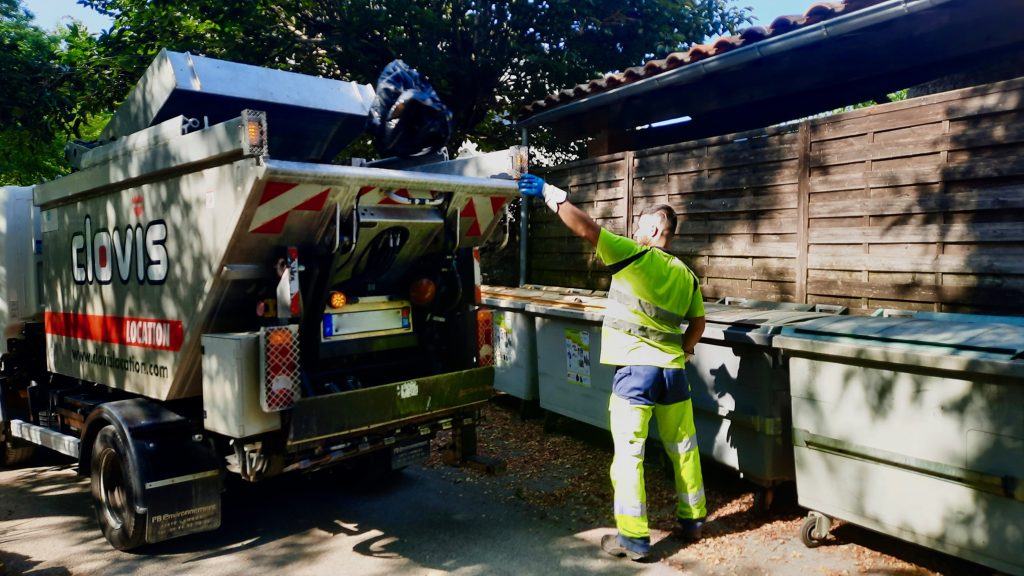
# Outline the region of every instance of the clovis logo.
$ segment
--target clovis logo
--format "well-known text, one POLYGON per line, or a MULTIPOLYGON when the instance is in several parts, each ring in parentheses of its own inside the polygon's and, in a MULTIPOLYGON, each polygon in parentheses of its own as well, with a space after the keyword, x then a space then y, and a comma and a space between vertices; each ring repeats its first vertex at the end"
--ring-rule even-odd
POLYGON ((122 283, 127 283, 134 278, 139 283, 161 284, 166 280, 169 266, 167 249, 165 245, 168 235, 167 224, 162 220, 156 220, 144 225, 140 224, 110 231, 106 229, 93 230, 92 219, 87 215, 84 219, 84 231, 71 236, 71 256, 74 282, 78 284, 110 284, 116 274, 122 283))

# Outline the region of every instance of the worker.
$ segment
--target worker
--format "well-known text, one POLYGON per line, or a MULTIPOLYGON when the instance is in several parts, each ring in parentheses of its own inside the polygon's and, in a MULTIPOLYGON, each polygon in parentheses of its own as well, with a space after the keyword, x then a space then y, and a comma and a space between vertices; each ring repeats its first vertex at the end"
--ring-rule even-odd
POLYGON ((594 245, 598 256, 613 272, 603 326, 600 363, 616 366, 609 407, 614 456, 610 471, 614 494, 614 513, 618 534, 603 536, 601 546, 609 554, 641 562, 650 555, 650 541, 643 470, 645 447, 651 416, 655 416, 661 441, 672 464, 678 500, 676 510, 678 535, 687 540, 699 540, 707 511, 689 387, 684 368, 687 357, 691 355, 705 328, 703 301, 696 276, 685 264, 665 251, 674 235, 677 217, 670 206, 659 204, 643 209, 633 239, 614 234, 598 225, 592 218, 568 201, 566 192, 529 173, 521 178, 518 185, 521 195, 541 198, 572 232, 594 245), (684 333, 680 327, 685 319, 687 327, 684 333))

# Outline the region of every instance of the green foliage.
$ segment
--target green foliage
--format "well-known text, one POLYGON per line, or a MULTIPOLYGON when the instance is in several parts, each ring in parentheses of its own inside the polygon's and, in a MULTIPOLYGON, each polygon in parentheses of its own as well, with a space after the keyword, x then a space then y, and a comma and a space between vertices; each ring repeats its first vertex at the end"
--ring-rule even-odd
MULTIPOLYGON (((839 114, 850 111, 869 107, 877 105, 879 103, 874 100, 867 100, 869 101, 862 102, 833 110, 830 114, 839 114)), ((886 95, 886 99, 883 103, 902 101, 907 99, 908 95, 908 89, 901 89, 886 95)))
MULTIPOLYGON (((68 172, 61 148, 67 137, 88 139, 87 128, 102 126, 95 118, 116 108, 161 48, 371 84, 388 62, 399 57, 424 74, 454 114, 455 130, 450 146, 453 151, 468 137, 483 151, 505 148, 521 139, 514 124, 518 108, 551 92, 670 53, 710 36, 731 32, 750 20, 747 10, 730 6, 725 0, 580 0, 572 2, 545 0, 171 0, 78 0, 82 4, 114 18, 112 28, 95 39, 77 22, 49 32, 35 26, 20 0, 0 0, 0 69, 4 70, 4 93, 0 103, 0 182, 26 184, 68 172)), ((575 154, 572 146, 556 145, 546 131, 532 131, 531 144, 547 149, 549 159, 563 160, 575 154)), ((363 140, 346 154, 372 157, 369 143, 363 140)))
MULTIPOLYGON (((385 64, 399 57, 420 71, 431 83, 454 114, 455 126, 452 148, 469 136, 483 151, 503 148, 520 140, 512 122, 519 106, 559 89, 669 53, 708 36, 731 32, 750 19, 745 9, 731 7, 723 0, 578 0, 571 2, 544 0, 196 0, 80 0, 84 4, 115 18, 110 33, 100 38, 101 51, 123 83, 136 79, 161 48, 373 84, 385 64)), ((117 91, 121 98, 127 91, 127 83, 117 91)))
POLYGON ((68 172, 63 160, 63 143, 69 135, 80 137, 83 128, 94 114, 109 107, 109 99, 101 97, 91 76, 95 73, 93 65, 97 58, 95 41, 80 24, 74 23, 52 32, 46 32, 31 23, 32 15, 22 7, 20 0, 0 0, 0 70, 4 70, 3 96, 0 100, 0 184, 30 184, 68 172))

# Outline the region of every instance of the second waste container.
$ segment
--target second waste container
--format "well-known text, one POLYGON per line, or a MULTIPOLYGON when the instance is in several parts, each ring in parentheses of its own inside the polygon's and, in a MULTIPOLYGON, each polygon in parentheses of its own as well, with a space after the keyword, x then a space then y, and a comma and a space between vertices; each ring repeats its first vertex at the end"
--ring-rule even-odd
POLYGON ((538 396, 536 354, 536 341, 533 317, 524 311, 526 306, 530 301, 534 291, 514 288, 484 286, 481 290, 481 304, 492 310, 494 362, 495 374, 494 385, 496 389, 526 401, 536 400, 538 396))
MULTIPOLYGON (((705 309, 706 329, 687 367, 691 390, 698 443, 702 455, 739 472, 759 487, 755 494, 755 509, 765 512, 772 503, 774 485, 795 479, 790 432, 789 376, 778 351, 772 348, 772 340, 785 326, 827 316, 823 313, 797 310, 790 307, 771 310, 732 305, 706 304, 705 309)), ((752 305, 771 306, 771 301, 752 305)))
POLYGON ((523 400, 532 401, 539 399, 536 332, 534 314, 526 310, 529 304, 535 308, 580 309, 583 299, 592 300, 605 294, 597 291, 572 288, 537 285, 526 285, 519 287, 481 286, 481 304, 492 310, 492 316, 495 377, 495 388, 523 400))
POLYGON ((539 396, 541 408, 604 429, 609 429, 608 407, 614 367, 600 364, 601 338, 601 327, 605 298, 580 298, 578 303, 548 304, 530 304, 525 308, 535 319, 538 359, 539 396))
POLYGON ((1024 574, 1024 414, 1024 326, 990 317, 969 321, 961 315, 953 318, 879 317, 827 317, 785 328, 773 343, 788 356, 791 379, 794 454, 799 505, 812 510, 799 535, 811 547, 825 538, 834 517, 1014 574, 1024 574))

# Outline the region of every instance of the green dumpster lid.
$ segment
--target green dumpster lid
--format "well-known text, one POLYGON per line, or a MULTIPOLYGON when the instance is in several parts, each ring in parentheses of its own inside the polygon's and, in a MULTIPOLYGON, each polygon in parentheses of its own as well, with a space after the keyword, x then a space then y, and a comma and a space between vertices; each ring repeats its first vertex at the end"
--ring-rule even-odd
POLYGON ((714 305, 705 307, 705 319, 710 323, 726 324, 737 327, 752 329, 758 331, 771 332, 775 328, 786 325, 810 320, 830 315, 824 313, 793 310, 765 310, 742 308, 731 306, 714 305))
POLYGON ((832 316, 811 320, 797 326, 787 326, 781 331, 785 336, 802 337, 819 340, 836 340, 859 341, 900 346, 918 346, 942 348, 952 352, 974 352, 1017 359, 1024 357, 1024 325, 994 321, 987 323, 981 322, 910 317, 864 317, 832 316))

